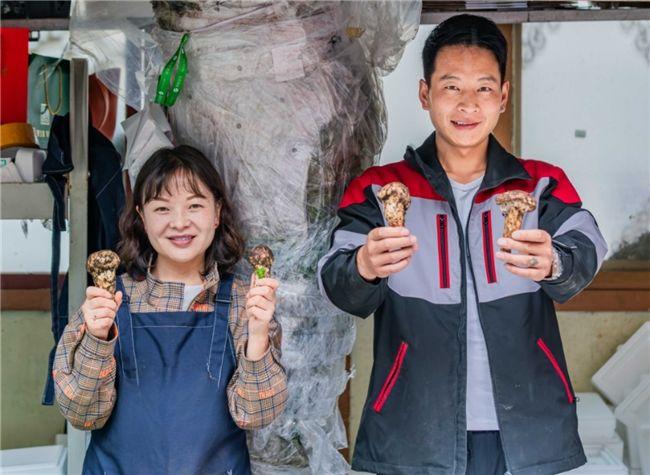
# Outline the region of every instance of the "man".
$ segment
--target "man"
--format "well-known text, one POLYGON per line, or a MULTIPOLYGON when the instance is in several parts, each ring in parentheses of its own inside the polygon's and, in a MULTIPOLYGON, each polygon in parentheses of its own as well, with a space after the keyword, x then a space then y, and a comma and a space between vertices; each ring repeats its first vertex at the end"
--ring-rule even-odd
POLYGON ((352 464, 353 468, 382 474, 553 474, 581 466, 586 460, 578 435, 574 393, 568 376, 553 301, 564 302, 579 292, 593 279, 608 249, 592 215, 582 207, 579 196, 561 169, 540 161, 517 159, 501 147, 492 133, 508 101, 509 83, 504 79, 507 54, 507 42, 494 23, 482 17, 461 14, 440 24, 430 35, 423 50, 424 80, 420 81, 419 96, 423 109, 428 111, 435 132, 417 149, 408 148, 402 162, 371 168, 350 183, 339 208, 340 223, 333 234, 331 251, 320 260, 319 275, 322 293, 338 307, 362 318, 374 313, 374 364, 352 464), (403 227, 388 227, 377 192, 383 185, 398 181, 408 186, 412 199, 403 227), (508 238, 502 236, 505 219, 495 197, 512 190, 531 194, 537 207, 525 214, 521 229, 508 238))

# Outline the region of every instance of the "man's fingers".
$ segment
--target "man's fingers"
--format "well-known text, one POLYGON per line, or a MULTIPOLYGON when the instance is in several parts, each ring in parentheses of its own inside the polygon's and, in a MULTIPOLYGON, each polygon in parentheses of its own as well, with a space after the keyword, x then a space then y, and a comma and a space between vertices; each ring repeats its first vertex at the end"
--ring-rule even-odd
POLYGON ((521 277, 527 278, 536 281, 540 281, 545 277, 544 272, 537 268, 525 268, 519 267, 515 265, 509 264, 505 264, 505 268, 510 272, 521 277))
POLYGON ((380 227, 372 230, 368 235, 368 242, 362 246, 357 256, 357 263, 360 273, 364 279, 369 280, 378 277, 385 277, 406 267, 412 255, 418 248, 417 238, 411 234, 407 228, 401 227, 380 227), (392 266, 399 263, 397 267, 392 266))
POLYGON ((377 255, 383 253, 397 250, 413 246, 418 240, 413 236, 407 236, 409 237, 389 238, 383 239, 379 241, 370 242, 368 250, 373 255, 377 255))
POLYGON ((546 268, 548 262, 547 258, 538 255, 536 256, 525 254, 514 254, 502 252, 497 252, 494 256, 506 263, 516 266, 520 268, 530 268, 530 262, 532 258, 536 259, 537 263, 533 268, 546 268))
POLYGON ((368 236, 370 240, 380 240, 388 238, 401 237, 407 236, 411 233, 407 228, 401 227, 379 227, 373 229, 369 232, 368 236))
POLYGON ((402 238, 389 238, 381 241, 380 243, 383 247, 382 251, 392 251, 409 247, 413 246, 417 241, 416 236, 409 236, 402 238))
POLYGON ((413 246, 408 248, 396 251, 384 253, 376 257, 374 264, 377 266, 383 266, 397 263, 405 259, 410 257, 414 252, 413 246))
POLYGON ((543 248, 543 244, 535 242, 529 241, 519 241, 509 238, 498 238, 497 243, 501 248, 511 250, 517 251, 523 254, 538 255, 542 253, 543 248))
POLYGON ((386 276, 394 274, 399 272, 408 266, 411 261, 411 257, 404 259, 397 263, 383 266, 379 269, 381 273, 380 275, 386 276))
POLYGON ((513 233, 512 238, 517 241, 527 241, 540 243, 544 243, 550 239, 550 235, 546 231, 539 229, 531 229, 527 230, 518 230, 513 233))

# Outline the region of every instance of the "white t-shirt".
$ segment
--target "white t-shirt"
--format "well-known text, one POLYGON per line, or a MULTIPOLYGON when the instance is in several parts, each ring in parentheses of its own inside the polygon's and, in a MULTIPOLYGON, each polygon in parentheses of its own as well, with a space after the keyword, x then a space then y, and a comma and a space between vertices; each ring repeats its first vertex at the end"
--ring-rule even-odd
POLYGON ((198 284, 196 285, 184 285, 184 291, 182 307, 184 310, 188 310, 190 305, 194 299, 203 289, 203 284, 198 284))
MULTIPOLYGON (((467 264, 467 382, 466 405, 466 419, 468 431, 490 431, 499 430, 495 407, 491 377, 486 345, 479 318, 474 286, 468 261, 467 264)), ((463 185, 450 179, 450 181, 464 232, 466 232, 466 225, 473 199, 482 181, 483 176, 471 182, 463 185)))

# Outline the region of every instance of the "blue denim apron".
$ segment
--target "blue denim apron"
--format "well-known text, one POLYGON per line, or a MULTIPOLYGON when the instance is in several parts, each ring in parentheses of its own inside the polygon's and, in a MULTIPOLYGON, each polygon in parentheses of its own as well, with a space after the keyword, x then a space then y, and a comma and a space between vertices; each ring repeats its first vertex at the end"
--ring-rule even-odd
POLYGON ((115 351, 117 366, 117 399, 112 413, 104 428, 93 431, 84 462, 83 474, 124 474, 129 475, 152 474, 251 474, 245 432, 236 426, 229 412, 226 389, 236 367, 235 355, 228 325, 232 277, 225 274, 220 282, 214 312, 167 312, 129 313, 129 299, 119 278, 117 285, 125 297, 116 317, 119 335, 115 351))

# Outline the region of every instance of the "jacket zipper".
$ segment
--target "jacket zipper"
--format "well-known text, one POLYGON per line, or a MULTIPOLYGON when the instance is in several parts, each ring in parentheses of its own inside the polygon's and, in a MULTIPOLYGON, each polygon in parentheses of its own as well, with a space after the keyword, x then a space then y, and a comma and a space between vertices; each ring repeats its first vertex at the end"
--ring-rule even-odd
POLYGON ((567 379, 558 362, 549 348, 541 338, 538 338, 537 343, 538 347, 544 352, 564 386, 568 402, 571 404, 573 403, 575 399, 572 393, 567 379))
POLYGON ((485 266, 488 284, 495 283, 497 279, 493 249, 492 230, 491 215, 491 211, 484 211, 482 217, 483 239, 483 243, 485 266))
MULTIPOLYGON (((460 243, 465 245, 465 253, 461 248, 461 263, 462 269, 469 267, 470 272, 474 285, 474 293, 476 298, 479 321, 483 328, 481 316, 479 298, 476 283, 476 278, 473 270, 471 256, 469 252, 469 241, 468 232, 463 233, 462 227, 457 212, 455 212, 454 217, 456 219, 460 234, 460 243), (462 254, 466 254, 467 266, 462 254)), ((473 199, 468 216, 468 223, 472 212, 474 201, 481 192, 498 186, 508 180, 505 179, 498 182, 489 188, 479 189, 473 199)), ((416 160, 423 175, 427 178, 429 182, 433 181, 425 171, 422 165, 422 160, 414 149, 414 155, 416 156, 416 160)), ((511 466, 509 451, 504 443, 503 449, 506 467, 509 470, 511 466)), ((496 413, 499 426, 503 428, 502 420, 498 404, 496 413)), ((490 367, 490 376, 492 381, 493 387, 496 387, 494 375, 490 367)), ((492 359, 490 356, 490 350, 487 346, 486 340, 486 347, 488 354, 488 360, 491 365, 492 359)), ((458 342, 462 345, 466 345, 466 327, 463 336, 465 342, 458 342)), ((465 312, 465 316, 467 313, 467 297, 465 294, 465 312)), ((463 280, 466 280, 465 274, 463 270, 463 280)), ((467 284, 461 282, 461 288, 467 284)), ((456 468, 456 462, 454 462, 454 471, 456 468)), ((465 227, 468 231, 468 226, 465 227)), ((461 336, 459 333, 459 340, 461 336)))
POLYGON ((438 250, 439 270, 439 276, 440 288, 450 288, 449 263, 448 236, 447 219, 447 215, 439 214, 437 217, 438 250))
POLYGON ((378 413, 380 413, 392 391, 398 377, 399 376, 405 355, 408 349, 408 344, 404 342, 401 342, 396 358, 378 396, 373 405, 373 410, 378 413))
MULTIPOLYGON (((469 244, 469 223, 474 203, 476 196, 475 196, 471 204, 465 229, 464 237, 465 253, 467 261, 467 266, 464 260, 460 265, 468 267, 473 282, 474 292, 479 323, 484 334, 483 322, 481 318, 480 303, 476 282, 476 277, 474 273, 469 244)), ((490 371, 490 377, 492 382, 493 390, 497 387, 492 368, 493 359, 491 357, 490 349, 486 338, 485 342, 490 371)), ((504 443, 502 448, 504 455, 506 467, 509 471, 511 465, 509 453, 504 443)), ((498 404, 496 404, 496 410, 497 422, 499 427, 503 427, 503 423, 498 404)), ((465 300, 466 316, 467 314, 467 295, 465 295, 465 300)), ((496 403, 497 399, 495 394, 494 399, 496 403)), ((480 194, 480 189, 479 191, 476 195, 480 194)), ((465 339, 466 337, 466 328, 465 330, 465 339)))

